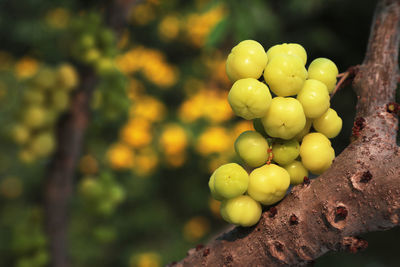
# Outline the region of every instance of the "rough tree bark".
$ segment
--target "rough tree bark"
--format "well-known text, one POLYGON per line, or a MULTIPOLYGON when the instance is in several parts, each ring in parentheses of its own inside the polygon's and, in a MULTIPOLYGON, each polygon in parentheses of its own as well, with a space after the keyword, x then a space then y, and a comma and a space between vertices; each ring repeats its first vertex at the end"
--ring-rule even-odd
POLYGON ((329 170, 316 179, 293 188, 292 192, 275 207, 264 212, 258 224, 250 228, 238 227, 224 234, 204 247, 189 250, 187 257, 175 264, 178 266, 262 266, 305 265, 329 251, 335 251, 346 249, 354 252, 367 246, 367 242, 358 238, 358 235, 369 232, 389 229, 399 225, 400 213, 400 150, 396 144, 397 120, 396 115, 387 111, 386 107, 389 102, 394 102, 398 76, 398 53, 400 34, 400 0, 380 0, 376 8, 365 58, 353 82, 353 86, 358 96, 352 143, 337 157, 329 170))
MULTIPOLYGON (((49 241, 49 250, 51 259, 50 266, 57 267, 66 267, 70 266, 68 255, 68 240, 67 236, 68 228, 68 212, 69 200, 73 192, 73 179, 76 169, 84 139, 85 132, 89 121, 90 114, 89 105, 91 97, 97 82, 96 74, 90 68, 79 67, 80 85, 72 97, 69 111, 62 117, 58 123, 57 130, 57 148, 49 165, 45 179, 44 186, 45 228, 49 241)), ((125 24, 127 16, 131 6, 138 1, 133 0, 115 0, 110 2, 105 15, 108 26, 112 28, 118 35, 125 24)))

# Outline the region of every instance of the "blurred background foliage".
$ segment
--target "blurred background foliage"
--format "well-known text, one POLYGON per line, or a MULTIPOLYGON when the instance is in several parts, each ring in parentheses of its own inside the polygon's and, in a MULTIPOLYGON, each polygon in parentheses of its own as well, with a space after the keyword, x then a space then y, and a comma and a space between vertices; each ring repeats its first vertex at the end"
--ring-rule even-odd
MULTIPOLYGON (((69 237, 69 253, 74 266, 124 266, 155 267, 183 258, 188 249, 209 240, 228 226, 219 217, 219 203, 210 198, 207 185, 210 173, 221 164, 237 160, 232 143, 241 132, 252 129, 252 123, 234 117, 226 98, 231 85, 225 74, 225 57, 237 42, 248 38, 258 40, 267 49, 276 43, 297 42, 305 47, 310 58, 325 57, 332 59, 343 73, 350 65, 361 64, 365 50, 375 1, 317 0, 250 1, 176 0, 138 0, 129 10, 129 19, 122 31, 115 33, 106 23, 109 1, 47 0, 0 1, 0 193, 0 266, 35 267, 45 266, 49 263, 48 241, 43 228, 43 184, 46 168, 57 145, 55 134, 57 122, 69 108, 70 99, 90 69, 98 80, 90 105, 92 115, 75 179, 76 189, 71 203, 69 237)), ((370 249, 357 255, 339 254, 325 256, 316 262, 316 266, 395 266, 398 259, 396 242, 399 230, 369 235, 370 249)), ((344 130, 333 142, 337 154, 349 143, 356 98, 347 86, 333 98, 332 105, 344 120, 344 130)))

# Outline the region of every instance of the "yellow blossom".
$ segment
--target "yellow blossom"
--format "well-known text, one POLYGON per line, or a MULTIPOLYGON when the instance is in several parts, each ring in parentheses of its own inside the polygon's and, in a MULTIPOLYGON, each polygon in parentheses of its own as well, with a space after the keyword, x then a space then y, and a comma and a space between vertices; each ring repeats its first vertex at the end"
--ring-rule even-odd
POLYGON ((182 153, 168 154, 165 156, 165 160, 170 167, 176 168, 180 167, 185 163, 186 159, 186 153, 184 152, 180 152, 182 153))
POLYGON ((161 265, 161 257, 158 253, 152 252, 145 252, 147 253, 142 253, 132 256, 130 260, 130 267, 160 267, 161 265))
POLYGON ((129 147, 125 145, 120 143, 116 143, 110 147, 107 153, 107 157, 110 164, 112 168, 117 169, 125 169, 132 168, 134 163, 134 156, 133 152, 129 147))
POLYGON ((186 132, 182 127, 177 124, 169 124, 167 125, 166 125, 160 137, 159 142, 163 150, 167 155, 178 154, 183 153, 183 151, 186 147, 188 143, 188 137, 186 132))
POLYGON ((158 164, 158 157, 156 153, 153 148, 147 147, 138 151, 136 157, 136 166, 134 170, 137 174, 141 176, 145 176, 150 174, 154 171, 158 164))
POLYGON ((210 224, 207 218, 201 216, 197 216, 192 218, 184 224, 183 233, 185 239, 190 242, 195 242, 201 238, 209 232, 210 228, 210 224))
POLYGON ((177 37, 179 33, 180 27, 180 22, 177 16, 171 15, 170 15, 163 18, 158 27, 158 32, 161 38, 167 41, 169 41, 177 37))
POLYGON ((234 140, 242 133, 246 131, 254 131, 253 123, 252 121, 242 120, 240 121, 234 125, 233 130, 233 136, 234 140))
POLYGON ((163 103, 162 103, 157 99, 150 96, 143 96, 138 98, 132 106, 130 110, 130 116, 133 117, 142 117, 152 122, 161 121, 166 113, 166 109, 163 103))
POLYGON ((230 149, 233 145, 232 141, 231 136, 225 128, 219 126, 215 126, 209 128, 200 135, 197 142, 197 149, 201 155, 208 155, 214 153, 220 153, 225 152, 230 149))
POLYGON ((121 137, 122 141, 131 146, 135 148, 139 148, 148 145, 152 140, 151 125, 149 121, 143 118, 137 117, 139 118, 134 118, 128 121, 128 123, 122 128, 121 133, 121 137))
POLYGON ((37 73, 39 64, 38 63, 36 59, 29 57, 25 57, 21 59, 16 63, 15 68, 16 76, 21 79, 24 79, 29 78, 36 74, 37 73))

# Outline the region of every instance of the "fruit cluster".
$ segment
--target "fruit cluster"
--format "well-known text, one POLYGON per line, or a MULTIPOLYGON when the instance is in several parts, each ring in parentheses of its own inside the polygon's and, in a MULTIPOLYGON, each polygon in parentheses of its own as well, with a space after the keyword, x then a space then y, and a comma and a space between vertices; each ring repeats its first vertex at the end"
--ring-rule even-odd
POLYGON ((301 45, 293 43, 275 45, 266 52, 258 42, 246 39, 233 48, 227 59, 226 70, 229 79, 234 83, 228 95, 228 100, 235 114, 247 120, 253 120, 254 131, 244 131, 235 142, 235 150, 240 159, 249 167, 254 168, 249 175, 243 167, 235 163, 225 164, 216 169, 209 180, 209 186, 212 196, 217 200, 222 201, 220 211, 222 216, 227 222, 243 226, 251 226, 258 222, 262 210, 261 205, 273 205, 284 197, 290 185, 301 184, 309 172, 320 175, 331 166, 335 153, 328 138, 333 138, 339 134, 342 126, 342 120, 330 106, 330 94, 335 88, 338 69, 331 60, 324 58, 316 58, 306 70, 307 55, 305 50, 301 45), (311 132, 311 125, 316 132, 311 132))
POLYGON ((115 44, 116 42, 114 34, 111 30, 103 26, 101 17, 95 13, 89 13, 89 14, 76 18, 71 27, 71 42, 72 55, 78 60, 89 65, 93 66, 100 75, 112 72, 115 68, 113 58, 116 54, 116 49, 115 44))
POLYGON ((38 158, 46 157, 52 153, 55 147, 54 132, 54 126, 60 114, 69 107, 70 93, 78 85, 78 76, 74 68, 68 64, 62 64, 55 68, 46 66, 41 68, 35 76, 26 81, 26 86, 22 92, 23 108, 20 113, 16 124, 12 127, 11 136, 15 142, 21 147, 20 159, 25 162, 31 162, 38 158))
POLYGON ((110 214, 114 213, 117 206, 122 203, 125 198, 125 191, 123 188, 110 173, 104 172, 99 177, 87 176, 82 179, 79 184, 79 192, 82 197, 82 199, 87 206, 88 210, 93 211, 97 214, 105 216, 112 215, 110 214))

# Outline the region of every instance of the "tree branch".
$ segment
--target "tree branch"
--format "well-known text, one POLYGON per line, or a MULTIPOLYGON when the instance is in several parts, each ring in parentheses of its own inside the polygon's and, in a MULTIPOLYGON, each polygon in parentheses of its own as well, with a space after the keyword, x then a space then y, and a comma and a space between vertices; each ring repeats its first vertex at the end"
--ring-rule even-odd
POLYGON ((258 224, 250 228, 237 228, 224 234, 201 249, 188 251, 188 256, 178 263, 177 266, 260 266, 305 265, 329 251, 347 250, 355 252, 366 247, 368 243, 356 237, 362 233, 389 229, 400 224, 400 152, 396 144, 397 116, 386 111, 386 104, 394 101, 397 82, 400 11, 400 2, 396 0, 380 0, 377 6, 372 25, 366 56, 354 80, 354 88, 359 98, 357 106, 357 116, 353 130, 354 140, 335 160, 330 169, 309 184, 295 186, 291 193, 271 211, 264 212, 258 224))
MULTIPOLYGON (((81 82, 80 86, 71 99, 70 110, 60 120, 57 127, 57 142, 58 146, 49 166, 47 172, 45 179, 44 197, 45 215, 45 228, 49 241, 49 247, 51 258, 51 266, 58 267, 66 267, 70 266, 68 258, 68 244, 67 240, 68 218, 68 212, 69 200, 73 191, 73 179, 83 143, 85 132, 89 122, 90 113, 89 106, 92 94, 97 82, 97 78, 92 69, 84 68, 80 68, 79 73, 81 82)), ((110 1, 105 15, 109 27, 119 34, 126 21, 129 9, 137 1, 133 0, 116 0, 110 1)))

